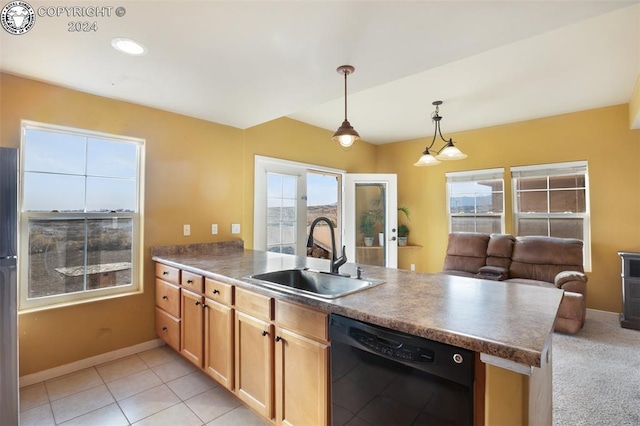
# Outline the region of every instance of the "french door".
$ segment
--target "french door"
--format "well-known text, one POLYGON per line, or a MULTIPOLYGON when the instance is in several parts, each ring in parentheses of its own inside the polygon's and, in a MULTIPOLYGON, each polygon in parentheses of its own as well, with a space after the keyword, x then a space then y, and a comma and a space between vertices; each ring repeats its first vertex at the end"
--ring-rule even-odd
POLYGON ((344 198, 345 212, 345 234, 344 238, 349 262, 395 268, 397 267, 397 176, 393 174, 346 174, 345 179, 345 194, 344 198))

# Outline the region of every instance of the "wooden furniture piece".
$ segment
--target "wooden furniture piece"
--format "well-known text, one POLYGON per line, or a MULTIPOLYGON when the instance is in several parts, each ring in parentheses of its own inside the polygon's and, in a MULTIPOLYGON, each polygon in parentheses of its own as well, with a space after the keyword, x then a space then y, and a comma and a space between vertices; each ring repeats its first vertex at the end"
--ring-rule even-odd
POLYGON ((180 326, 181 322, 180 303, 180 287, 178 286, 180 281, 180 270, 160 263, 156 263, 155 267, 156 281, 155 279, 156 292, 155 296, 156 304, 156 313, 155 322, 156 334, 175 350, 180 352, 180 326))
POLYGON ((294 303, 279 300, 157 262, 156 267, 156 333, 170 346, 237 396, 248 406, 273 424, 284 425, 330 425, 328 314, 294 303))
POLYGON ((623 311, 620 315, 620 321, 621 327, 640 330, 640 253, 626 252, 618 252, 622 262, 621 270, 623 306, 623 311))
POLYGON ((205 278, 205 301, 206 307, 205 312, 204 331, 205 371, 212 377, 229 390, 234 390, 234 362, 233 358, 234 348, 234 286, 205 278))

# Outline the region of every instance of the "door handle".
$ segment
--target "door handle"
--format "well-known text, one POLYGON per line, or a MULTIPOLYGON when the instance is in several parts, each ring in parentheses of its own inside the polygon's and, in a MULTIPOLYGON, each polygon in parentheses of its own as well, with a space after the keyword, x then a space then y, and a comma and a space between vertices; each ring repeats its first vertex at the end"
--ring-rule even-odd
POLYGON ((394 236, 390 238, 390 241, 396 241, 396 237, 394 236))

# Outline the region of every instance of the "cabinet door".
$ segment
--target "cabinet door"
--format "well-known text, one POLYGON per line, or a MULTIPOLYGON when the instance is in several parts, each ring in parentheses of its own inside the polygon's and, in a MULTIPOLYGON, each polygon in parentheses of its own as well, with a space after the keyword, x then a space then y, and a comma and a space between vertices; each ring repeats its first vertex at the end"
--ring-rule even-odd
POLYGON ((204 297, 187 290, 182 289, 181 294, 181 310, 182 314, 181 323, 181 342, 180 351, 183 356, 196 365, 201 368, 203 364, 203 349, 204 301, 204 297))
POLYGON ((273 326, 269 323, 236 310, 235 317, 235 380, 237 396, 255 411, 269 419, 273 417, 273 326))
POLYGON ((233 332, 234 324, 234 320, 233 309, 208 298, 206 299, 205 320, 205 369, 208 374, 229 390, 233 390, 233 376, 234 372, 233 367, 233 342, 234 336, 233 332))
POLYGON ((329 377, 328 370, 329 346, 277 327, 275 337, 276 417, 278 424, 295 425, 328 425, 328 412, 329 402, 328 383, 329 377))

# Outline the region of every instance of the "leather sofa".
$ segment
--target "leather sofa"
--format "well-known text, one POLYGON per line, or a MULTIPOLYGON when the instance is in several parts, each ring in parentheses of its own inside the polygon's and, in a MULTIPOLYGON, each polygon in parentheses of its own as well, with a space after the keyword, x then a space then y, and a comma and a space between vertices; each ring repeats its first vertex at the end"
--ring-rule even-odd
POLYGON ((583 328, 586 314, 587 280, 583 267, 583 242, 577 239, 535 236, 516 237, 506 234, 492 234, 465 232, 458 232, 450 234, 442 273, 453 275, 501 281, 511 284, 521 284, 556 287, 565 291, 558 312, 554 331, 573 334, 583 328))

